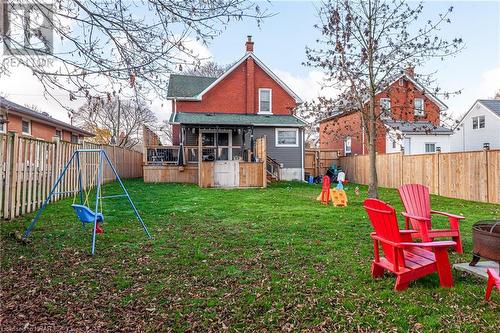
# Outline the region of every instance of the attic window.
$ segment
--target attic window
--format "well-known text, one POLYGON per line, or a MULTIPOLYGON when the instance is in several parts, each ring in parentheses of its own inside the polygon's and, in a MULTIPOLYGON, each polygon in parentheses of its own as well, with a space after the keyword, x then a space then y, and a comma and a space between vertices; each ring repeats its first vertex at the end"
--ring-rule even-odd
POLYGON ((262 88, 260 89, 259 90, 259 113, 272 113, 272 89, 262 88))
POLYGON ((405 79, 401 78, 399 80, 399 86, 404 86, 404 80, 405 79))
POLYGON ((424 99, 422 98, 415 98, 414 101, 414 115, 417 116, 423 116, 425 115, 424 110, 424 99))

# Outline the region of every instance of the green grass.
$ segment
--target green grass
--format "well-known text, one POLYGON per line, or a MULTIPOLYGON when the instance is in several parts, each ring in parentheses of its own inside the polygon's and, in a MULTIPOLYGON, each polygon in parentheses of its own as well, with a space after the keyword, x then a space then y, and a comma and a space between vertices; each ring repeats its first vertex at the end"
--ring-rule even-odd
MULTIPOLYGON (((361 185, 361 196, 355 197, 353 184, 348 190, 349 206, 344 208, 325 207, 314 200, 320 190, 320 186, 297 183, 280 183, 265 189, 237 190, 201 189, 193 185, 145 184, 140 180, 130 180, 125 183, 154 239, 147 240, 124 199, 110 199, 105 202, 105 234, 98 235, 96 256, 90 257, 90 228, 82 229, 70 207, 71 199, 49 205, 30 237, 31 243, 24 246, 9 235, 14 231, 23 231, 34 214, 1 224, 1 287, 0 326, 6 329, 23 328, 26 324, 56 332, 65 326, 80 331, 92 328, 97 331, 107 330, 170 331, 298 331, 423 331, 492 332, 500 326, 499 297, 494 293, 492 303, 483 302, 485 281, 454 272, 455 287, 449 290, 439 288, 438 276, 434 274, 412 283, 407 291, 393 292, 395 279, 388 274, 383 279, 373 280, 369 274, 372 255, 371 228, 362 207, 367 188, 361 185)), ((500 215, 500 206, 432 196, 433 208, 464 215, 468 218, 461 225, 466 255, 449 254, 452 262, 462 262, 470 260, 472 223, 480 219, 491 219, 500 215)), ((402 206, 395 190, 381 189, 381 198, 402 211, 402 206)), ((117 184, 105 186, 105 195, 119 192, 117 184)), ((446 226, 446 219, 439 217, 435 224, 446 226)))

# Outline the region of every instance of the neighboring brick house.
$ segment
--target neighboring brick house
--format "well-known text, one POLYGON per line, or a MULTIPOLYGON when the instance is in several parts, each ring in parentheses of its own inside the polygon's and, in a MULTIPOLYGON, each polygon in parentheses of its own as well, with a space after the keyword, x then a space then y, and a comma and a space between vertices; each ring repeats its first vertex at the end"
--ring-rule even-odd
POLYGON ((168 97, 172 102, 172 114, 169 122, 173 125, 173 144, 177 146, 181 143, 188 146, 198 145, 198 138, 201 138, 203 145, 203 159, 220 161, 247 160, 248 153, 253 151, 255 139, 265 135, 267 139, 267 155, 282 165, 280 178, 290 180, 294 179, 301 180, 304 175, 304 138, 303 127, 305 123, 292 114, 292 110, 303 101, 253 54, 253 44, 249 35, 246 45, 246 54, 221 76, 217 78, 183 75, 171 75, 168 90, 168 97))
POLYGON ((54 137, 58 137, 62 140, 75 143, 79 142, 85 137, 89 137, 94 136, 94 134, 53 118, 46 113, 40 113, 1 97, 0 98, 0 133, 4 134, 8 132, 16 132, 22 136, 26 136, 50 142, 52 142, 54 137))
MULTIPOLYGON (((409 68, 392 82, 387 89, 376 95, 376 112, 378 116, 376 148, 377 153, 389 153, 404 150, 406 154, 430 153, 440 149, 445 152, 450 150, 450 136, 454 131, 441 125, 440 118, 441 112, 447 110, 447 106, 417 81, 414 77, 413 68, 409 68)), ((320 147, 337 149, 345 155, 368 154, 367 140, 362 126, 361 115, 360 111, 354 111, 335 114, 320 121, 320 147)))

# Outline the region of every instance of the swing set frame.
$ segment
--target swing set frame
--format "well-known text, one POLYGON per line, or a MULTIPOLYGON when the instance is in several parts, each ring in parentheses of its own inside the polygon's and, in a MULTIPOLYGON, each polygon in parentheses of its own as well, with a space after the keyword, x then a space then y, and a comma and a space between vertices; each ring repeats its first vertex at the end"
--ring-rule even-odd
POLYGON ((93 256, 95 252, 97 221, 99 201, 103 199, 126 197, 131 206, 147 237, 150 239, 152 238, 145 224, 136 208, 114 166, 104 149, 76 149, 51 189, 47 197, 23 235, 23 239, 26 240, 49 202, 54 195, 58 195, 72 193, 79 193, 80 201, 81 205, 84 205, 84 190, 82 182, 82 176, 80 162, 80 158, 81 154, 92 153, 99 153, 99 158, 98 159, 99 163, 97 172, 96 195, 93 227, 91 252, 93 256), (103 177, 103 162, 106 160, 124 192, 123 194, 104 196, 103 197, 101 184, 103 177), (73 161, 75 161, 77 166, 78 182, 78 190, 63 192, 56 192, 57 187, 64 177, 68 169, 73 161))

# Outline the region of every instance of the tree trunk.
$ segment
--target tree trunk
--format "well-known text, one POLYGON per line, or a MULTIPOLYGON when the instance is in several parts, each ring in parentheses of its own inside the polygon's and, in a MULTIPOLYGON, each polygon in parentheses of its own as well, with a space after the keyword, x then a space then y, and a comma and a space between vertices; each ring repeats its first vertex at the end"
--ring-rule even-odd
POLYGON ((369 165, 369 177, 368 198, 378 198, 378 180, 376 166, 376 148, 377 126, 375 113, 374 106, 374 96, 372 96, 369 107, 369 119, 367 129, 368 127, 368 143, 369 165))

